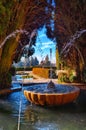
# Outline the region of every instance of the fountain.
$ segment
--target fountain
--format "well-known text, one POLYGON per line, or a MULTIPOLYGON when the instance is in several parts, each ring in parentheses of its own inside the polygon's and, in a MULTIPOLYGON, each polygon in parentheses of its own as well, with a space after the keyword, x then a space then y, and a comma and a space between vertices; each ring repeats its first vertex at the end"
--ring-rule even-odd
MULTIPOLYGON (((28 88, 28 90, 24 90, 24 94, 29 101, 35 104, 44 106, 45 105, 53 106, 66 104, 67 103, 73 102, 78 96, 80 91, 79 88, 72 86, 62 85, 58 84, 54 84, 51 79, 50 81, 50 82, 46 84, 38 84, 31 86, 31 84, 28 88)), ((12 37, 15 37, 17 33, 25 33, 26 35, 30 34, 25 30, 16 30, 16 31, 7 36, 4 41, 0 44, 0 49, 1 49, 8 39, 12 37)), ((20 129, 20 119, 21 115, 22 101, 22 95, 20 95, 19 113, 18 120, 18 130, 20 129)), ((30 40, 29 45, 28 45, 25 47, 29 49, 31 40, 31 39, 34 35, 36 31, 34 31, 30 37, 30 40)), ((51 74, 51 78, 52 78, 52 72, 51 74)), ((22 86, 23 88, 23 83, 22 86)))
MULTIPOLYGON (((71 85, 67 86, 68 85, 54 84, 51 79, 50 82, 46 84, 42 84, 31 86, 29 86, 28 90, 24 90, 24 94, 25 96, 30 102, 35 104, 44 106, 45 105, 53 106, 57 106, 73 102, 79 95, 80 91, 80 89, 74 86, 69 86, 71 85)), ((70 40, 64 48, 62 52, 60 53, 62 54, 66 51, 67 54, 68 52, 71 47, 71 46, 75 46, 73 44, 77 38, 78 39, 84 32, 85 34, 86 30, 79 30, 81 31, 77 31, 70 39, 70 40)), ((76 48, 77 50, 77 47, 76 48)), ((79 50, 78 51, 79 53, 79 50)), ((52 73, 51 74, 52 76, 52 73)))
MULTIPOLYGON (((40 84, 32 86, 29 86, 28 90, 24 90, 24 94, 29 101, 36 104, 44 106, 42 105, 48 105, 52 106, 57 105, 61 105, 72 102, 78 97, 80 91, 79 88, 72 86, 62 85, 58 84, 54 84, 51 79, 50 82, 46 84, 40 84)), ((73 42, 78 38, 85 32, 86 32, 86 30, 82 30, 75 33, 75 34, 70 40, 64 48, 62 53, 64 53, 66 49, 70 48, 73 42)), ((16 30, 16 31, 7 36, 4 41, 0 44, 0 48, 4 47, 3 46, 9 38, 14 37, 15 37, 17 33, 26 33, 24 34, 29 35, 29 33, 25 30, 16 30)), ((36 33, 36 30, 34 30, 31 35, 30 37, 30 41, 26 48, 29 48, 30 47, 30 43, 32 38, 36 33)), ((52 73, 51 74, 52 76, 52 73)))
POLYGON ((30 102, 35 104, 45 106, 43 105, 56 106, 61 105, 73 102, 78 96, 80 91, 79 88, 73 86, 69 86, 65 85, 55 84, 51 81, 47 84, 42 84, 31 86, 29 86, 28 90, 24 90, 24 94, 25 96, 30 102))

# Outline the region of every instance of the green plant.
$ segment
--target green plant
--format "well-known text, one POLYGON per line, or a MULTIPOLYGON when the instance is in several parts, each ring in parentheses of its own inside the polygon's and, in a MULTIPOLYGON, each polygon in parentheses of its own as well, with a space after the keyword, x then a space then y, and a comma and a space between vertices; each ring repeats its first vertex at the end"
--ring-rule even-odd
POLYGON ((21 77, 24 79, 27 78, 33 78, 33 76, 31 75, 25 75, 21 77))
POLYGON ((71 82, 75 82, 77 78, 77 77, 72 74, 69 76, 69 81, 71 82))
POLYGON ((20 67, 16 68, 16 71, 25 71, 23 70, 28 71, 32 71, 32 68, 34 67, 27 67, 24 69, 23 67, 20 67))
POLYGON ((67 73, 61 72, 59 72, 58 77, 58 81, 61 82, 69 82, 68 76, 67 73))
POLYGON ((33 68, 33 73, 41 77, 45 78, 49 78, 49 69, 40 67, 37 67, 33 68))

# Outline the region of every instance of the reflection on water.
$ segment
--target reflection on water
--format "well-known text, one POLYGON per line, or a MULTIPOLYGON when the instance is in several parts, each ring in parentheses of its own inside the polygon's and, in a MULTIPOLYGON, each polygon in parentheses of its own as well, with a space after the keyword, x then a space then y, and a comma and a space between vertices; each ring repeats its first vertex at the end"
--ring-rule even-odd
POLYGON ((82 106, 78 104, 72 104, 59 107, 52 107, 50 108, 46 107, 42 107, 34 105, 31 105, 29 101, 27 101, 23 94, 23 92, 17 92, 10 94, 6 99, 5 97, 1 99, 0 100, 0 130, 17 130, 18 114, 19 110, 20 94, 22 97, 22 106, 21 119, 21 123, 20 130, 86 130, 86 106, 82 106))
POLYGON ((51 109, 47 108, 38 107, 34 106, 28 107, 27 108, 25 112, 25 117, 29 124, 33 124, 34 125, 34 129, 41 130, 82 130, 80 129, 86 130, 86 123, 85 125, 86 119, 86 114, 84 110, 84 108, 82 112, 80 112, 81 110, 78 111, 75 105, 73 104, 70 105, 64 106, 65 107, 49 108, 51 109), (71 108, 72 106, 73 108, 73 109, 71 108))

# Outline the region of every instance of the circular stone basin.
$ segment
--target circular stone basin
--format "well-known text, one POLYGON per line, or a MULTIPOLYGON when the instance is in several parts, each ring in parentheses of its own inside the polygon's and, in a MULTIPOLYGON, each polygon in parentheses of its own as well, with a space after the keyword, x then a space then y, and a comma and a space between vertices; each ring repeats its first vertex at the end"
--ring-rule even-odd
POLYGON ((35 84, 37 85, 29 86, 28 90, 24 90, 24 94, 27 99, 31 102, 38 105, 43 105, 41 106, 45 105, 56 106, 62 105, 67 103, 71 103, 72 102, 78 97, 80 90, 79 88, 73 86, 69 86, 65 85, 55 84, 55 88, 51 88, 53 87, 49 88, 48 87, 47 88, 48 84, 35 84))

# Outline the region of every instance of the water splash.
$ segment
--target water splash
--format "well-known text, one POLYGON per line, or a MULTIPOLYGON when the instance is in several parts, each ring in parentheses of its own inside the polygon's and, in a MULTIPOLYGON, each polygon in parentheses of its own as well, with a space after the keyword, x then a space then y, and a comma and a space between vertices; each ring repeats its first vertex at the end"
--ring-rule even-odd
POLYGON ((37 35, 37 29, 34 29, 31 34, 30 37, 29 44, 25 46, 27 49, 29 48, 33 37, 37 35))
POLYGON ((42 60, 43 61, 45 57, 43 55, 44 53, 41 47, 42 47, 42 42, 40 38, 39 34, 37 34, 38 40, 40 44, 38 45, 37 50, 40 52, 42 60))
POLYGON ((28 31, 20 29, 21 30, 17 30, 8 35, 0 45, 0 49, 3 47, 7 40, 11 38, 12 37, 16 37, 16 34, 21 33, 22 34, 26 33, 25 34, 30 36, 28 31))
POLYGON ((73 44, 75 41, 77 39, 84 33, 86 32, 86 29, 83 30, 77 31, 76 32, 70 39, 69 42, 68 41, 65 47, 64 47, 61 53, 62 54, 64 54, 66 52, 67 55, 68 53, 69 52, 71 47, 75 45, 73 44))

